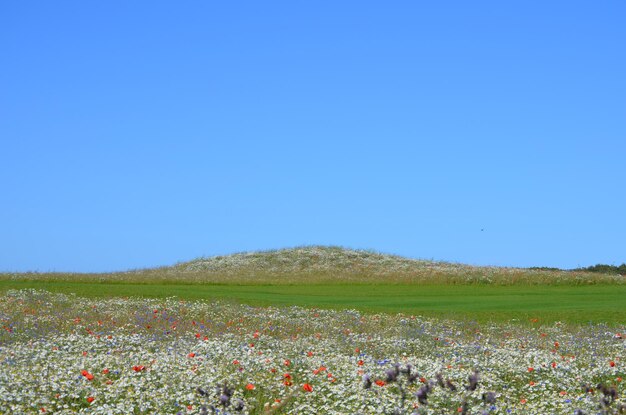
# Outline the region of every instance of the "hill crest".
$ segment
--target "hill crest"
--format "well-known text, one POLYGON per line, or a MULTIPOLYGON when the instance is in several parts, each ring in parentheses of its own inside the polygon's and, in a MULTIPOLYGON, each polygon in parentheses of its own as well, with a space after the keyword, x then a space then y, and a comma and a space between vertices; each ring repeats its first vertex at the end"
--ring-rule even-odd
POLYGON ((185 272, 240 272, 246 270, 252 270, 277 274, 330 272, 349 273, 373 273, 385 275, 410 272, 418 269, 447 270, 466 268, 470 266, 435 261, 409 258, 391 254, 386 254, 370 250, 350 249, 337 246, 303 246, 299 247, 273 250, 244 252, 227 255, 200 258, 175 265, 174 269, 185 272))
POLYGON ((482 284, 513 285, 519 284, 534 285, 557 284, 626 284, 626 278, 617 274, 602 274, 581 270, 564 270, 541 268, 522 268, 487 266, 477 266, 439 261, 410 258, 368 250, 351 249, 335 246, 301 246, 286 249, 246 252, 209 257, 203 257, 169 266, 110 273, 85 274, 75 273, 44 273, 0 274, 0 279, 67 281, 112 281, 140 283, 239 284, 243 285, 322 284, 332 283, 343 284, 376 284, 380 283, 401 284, 482 284))

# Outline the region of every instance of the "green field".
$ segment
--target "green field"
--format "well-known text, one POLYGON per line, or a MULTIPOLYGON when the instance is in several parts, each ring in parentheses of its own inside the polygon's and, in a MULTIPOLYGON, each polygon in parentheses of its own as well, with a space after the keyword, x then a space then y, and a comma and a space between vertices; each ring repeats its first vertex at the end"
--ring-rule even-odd
POLYGON ((626 322, 626 285, 545 286, 451 285, 372 284, 258 285, 196 284, 143 284, 102 282, 96 283, 78 282, 26 281, 1 280, 0 293, 10 289, 34 288, 89 297, 134 296, 160 298, 174 296, 189 300, 204 299, 226 300, 258 305, 294 305, 325 308, 352 308, 364 311, 400 313, 430 316, 439 316, 486 321, 504 321, 518 319, 521 323, 538 319, 541 324, 559 321, 579 324, 588 322, 618 324, 626 322))

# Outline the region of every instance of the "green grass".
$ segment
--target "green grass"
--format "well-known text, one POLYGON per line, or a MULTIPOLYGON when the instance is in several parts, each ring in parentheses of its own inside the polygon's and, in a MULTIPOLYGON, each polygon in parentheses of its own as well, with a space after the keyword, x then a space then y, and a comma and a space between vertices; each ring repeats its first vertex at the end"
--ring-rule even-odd
POLYGON ((626 322, 626 277, 616 274, 603 274, 579 271, 486 267, 405 258, 371 251, 354 250, 337 247, 310 246, 270 251, 253 252, 198 259, 172 266, 124 272, 91 274, 81 273, 0 273, 0 292, 12 288, 36 288, 90 297, 129 296, 160 297, 175 296, 185 299, 217 299, 263 305, 293 305, 328 308, 353 308, 365 311, 413 314, 485 321, 504 321, 516 319, 523 322, 537 319, 546 323, 560 321, 573 323, 602 322, 618 324, 626 322))
POLYGON ((503 321, 517 319, 523 323, 537 318, 541 324, 557 321, 580 324, 588 322, 618 324, 626 323, 626 285, 551 286, 456 285, 370 284, 253 285, 155 283, 151 284, 98 282, 36 281, 0 280, 0 293, 10 289, 34 288, 89 297, 135 296, 144 297, 163 297, 176 296, 187 300, 214 299, 240 302, 257 305, 294 305, 325 308, 352 308, 370 312, 386 312, 468 319, 480 321, 503 321))

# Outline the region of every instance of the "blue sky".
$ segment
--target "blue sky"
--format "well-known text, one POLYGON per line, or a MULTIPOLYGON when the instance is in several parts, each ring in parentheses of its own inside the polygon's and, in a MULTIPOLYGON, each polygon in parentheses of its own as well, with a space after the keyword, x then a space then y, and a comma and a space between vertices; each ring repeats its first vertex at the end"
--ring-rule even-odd
POLYGON ((626 262, 626 53, 626 3, 617 0, 598 2, 561 1, 343 2, 201 2, 116 1, 98 2, 6 2, 0 9, 0 271, 108 271, 164 265, 205 255, 313 244, 368 248, 414 257, 476 264, 569 267, 626 262))

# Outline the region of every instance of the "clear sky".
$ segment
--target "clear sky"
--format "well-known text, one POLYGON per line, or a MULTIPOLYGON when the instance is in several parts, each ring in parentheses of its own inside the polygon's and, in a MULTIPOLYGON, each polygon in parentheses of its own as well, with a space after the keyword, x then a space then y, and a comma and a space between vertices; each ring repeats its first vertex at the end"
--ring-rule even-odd
POLYGON ((371 249, 414 257, 475 264, 573 267, 626 261, 626 1, 609 1, 215 1, 4 2, 0 7, 0 271, 104 271, 165 265, 201 256, 314 244, 328 244, 371 249))

